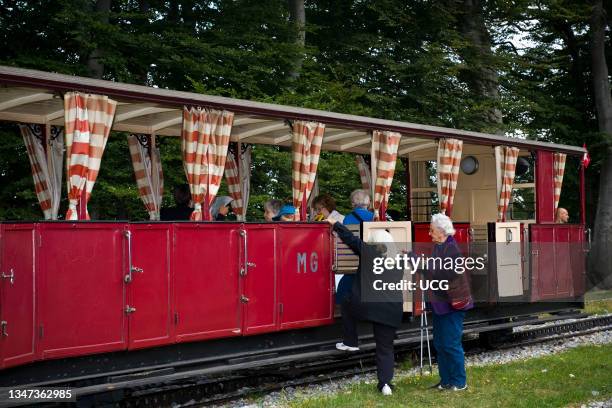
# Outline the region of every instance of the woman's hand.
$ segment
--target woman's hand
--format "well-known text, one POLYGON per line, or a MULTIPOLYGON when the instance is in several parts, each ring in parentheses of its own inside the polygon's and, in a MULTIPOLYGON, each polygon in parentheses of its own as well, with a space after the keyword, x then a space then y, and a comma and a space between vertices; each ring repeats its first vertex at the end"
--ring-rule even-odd
POLYGON ((326 220, 332 227, 337 221, 338 220, 331 218, 327 218, 326 220))

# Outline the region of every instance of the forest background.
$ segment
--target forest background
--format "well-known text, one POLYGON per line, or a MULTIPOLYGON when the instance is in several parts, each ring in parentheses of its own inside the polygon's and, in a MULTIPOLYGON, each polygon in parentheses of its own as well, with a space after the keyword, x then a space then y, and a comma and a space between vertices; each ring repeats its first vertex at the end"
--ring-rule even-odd
MULTIPOLYGON (((594 227, 594 248, 591 254, 591 284, 612 287, 612 113, 608 69, 610 58, 609 1, 529 0, 174 0, 43 0, 23 1, 5 0, 0 3, 0 64, 160 87, 432 125, 436 125, 581 146, 585 143, 593 160, 586 170, 587 224, 594 227)), ((99 219, 147 219, 147 215, 138 196, 125 135, 113 133, 108 143, 89 207, 90 214, 99 219)), ((0 220, 40 219, 26 149, 15 125, 0 125, 0 220)), ((291 197, 291 152, 276 147, 254 146, 248 220, 262 219, 265 199, 291 197)), ((336 197, 341 213, 349 210, 348 194, 361 186, 353 155, 323 152, 318 172, 320 190, 336 197)), ((159 138, 165 181, 164 206, 172 205, 172 187, 185 181, 178 137, 159 138)), ((574 222, 579 218, 578 160, 568 161, 560 206, 567 207, 574 222)), ((390 209, 406 214, 405 169, 399 160, 390 198, 390 209)))

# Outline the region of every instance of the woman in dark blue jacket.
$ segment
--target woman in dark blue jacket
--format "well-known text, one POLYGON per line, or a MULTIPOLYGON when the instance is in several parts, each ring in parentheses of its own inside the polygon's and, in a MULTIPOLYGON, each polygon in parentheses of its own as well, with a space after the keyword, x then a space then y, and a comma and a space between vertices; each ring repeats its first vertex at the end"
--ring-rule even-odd
POLYGON ((374 273, 374 259, 387 257, 392 258, 396 255, 396 251, 392 236, 386 231, 373 231, 367 245, 343 225, 335 220, 328 219, 338 237, 360 257, 360 263, 357 273, 357 279, 353 279, 350 292, 341 305, 343 326, 344 342, 335 344, 339 350, 350 351, 359 351, 358 344, 357 322, 360 320, 372 322, 376 349, 376 356, 378 380, 378 389, 385 395, 392 395, 391 381, 393 377, 394 359, 393 343, 397 328, 401 325, 403 312, 402 290, 373 290, 377 287, 380 288, 383 282, 399 283, 403 277, 403 270, 397 269, 384 270, 381 274, 374 273))

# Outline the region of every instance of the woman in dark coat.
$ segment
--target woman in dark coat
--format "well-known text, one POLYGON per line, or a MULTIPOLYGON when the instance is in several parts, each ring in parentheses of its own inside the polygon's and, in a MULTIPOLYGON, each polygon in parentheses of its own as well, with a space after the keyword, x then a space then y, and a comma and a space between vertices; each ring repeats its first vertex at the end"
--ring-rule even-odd
POLYGON ((351 291, 341 304, 344 341, 335 345, 339 350, 350 351, 358 351, 358 341, 357 324, 359 320, 372 322, 376 348, 376 356, 378 380, 378 389, 385 395, 392 395, 392 388, 391 381, 393 377, 394 359, 393 343, 397 328, 401 325, 403 312, 402 290, 373 290, 377 287, 381 287, 382 282, 393 283, 400 283, 403 277, 403 270, 397 269, 385 270, 380 274, 374 274, 374 258, 387 257, 395 257, 396 251, 391 235, 385 231, 374 231, 367 245, 342 224, 333 219, 328 219, 338 237, 360 257, 360 264, 357 274, 358 278, 353 280, 351 291))

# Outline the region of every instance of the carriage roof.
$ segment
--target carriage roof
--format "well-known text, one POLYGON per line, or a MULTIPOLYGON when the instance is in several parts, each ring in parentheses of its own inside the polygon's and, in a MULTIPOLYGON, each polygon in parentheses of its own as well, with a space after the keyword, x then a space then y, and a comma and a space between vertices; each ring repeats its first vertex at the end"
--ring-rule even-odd
POLYGON ((346 114, 180 91, 171 90, 5 66, 0 67, 0 120, 63 126, 64 120, 63 101, 60 96, 61 92, 76 91, 106 95, 118 101, 118 105, 112 129, 116 131, 167 136, 177 136, 181 135, 182 105, 231 110, 235 113, 231 140, 246 143, 291 146, 291 136, 286 120, 310 120, 326 123, 326 130, 322 150, 369 154, 371 143, 369 132, 373 130, 384 130, 400 132, 402 136, 397 156, 404 157, 412 153, 437 146, 435 139, 452 137, 471 143, 485 145, 510 145, 526 149, 556 151, 575 155, 583 154, 585 150, 581 147, 514 138, 491 134, 346 114))

